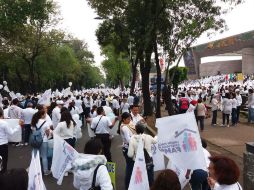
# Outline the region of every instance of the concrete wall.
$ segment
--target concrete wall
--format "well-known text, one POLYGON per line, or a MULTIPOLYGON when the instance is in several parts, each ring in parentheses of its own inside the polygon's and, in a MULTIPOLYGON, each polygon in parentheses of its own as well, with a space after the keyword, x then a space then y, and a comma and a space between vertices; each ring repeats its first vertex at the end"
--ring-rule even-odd
POLYGON ((201 77, 205 76, 209 76, 216 75, 218 74, 218 70, 221 74, 228 74, 238 72, 242 72, 242 61, 240 60, 234 60, 230 61, 223 61, 213 62, 205 63, 201 64, 199 68, 201 77))
POLYGON ((242 50, 242 70, 244 74, 253 74, 254 72, 254 48, 246 48, 242 50))

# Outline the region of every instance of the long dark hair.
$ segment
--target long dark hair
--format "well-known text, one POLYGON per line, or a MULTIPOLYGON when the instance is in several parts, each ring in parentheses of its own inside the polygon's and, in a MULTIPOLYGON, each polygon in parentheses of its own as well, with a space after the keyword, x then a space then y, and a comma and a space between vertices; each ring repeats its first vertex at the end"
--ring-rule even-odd
POLYGON ((73 119, 69 111, 64 111, 61 113, 61 117, 60 122, 61 122, 65 121, 67 125, 67 128, 69 128, 72 120, 74 126, 75 128, 76 123, 73 119))
POLYGON ((41 119, 44 114, 45 116, 45 112, 46 113, 44 109, 40 110, 34 114, 32 118, 31 125, 35 127, 39 120, 40 119, 41 119))

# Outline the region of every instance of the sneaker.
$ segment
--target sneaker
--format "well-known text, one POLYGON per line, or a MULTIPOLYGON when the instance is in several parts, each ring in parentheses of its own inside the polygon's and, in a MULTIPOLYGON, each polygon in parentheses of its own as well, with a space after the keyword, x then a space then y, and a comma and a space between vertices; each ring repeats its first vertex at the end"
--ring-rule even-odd
POLYGON ((28 143, 23 144, 26 146, 28 146, 28 143))
POLYGON ((218 124, 212 124, 212 126, 216 126, 218 124))
POLYGON ((44 172, 45 177, 46 176, 52 173, 51 172, 49 169, 48 171, 44 172))
POLYGON ((16 147, 23 146, 25 144, 21 143, 19 143, 15 145, 16 147))
POLYGON ((226 126, 229 127, 229 125, 226 126))
POLYGON ((64 176, 68 176, 68 172, 65 172, 64 176))
POLYGON ((223 127, 226 125, 222 124, 219 126, 223 127))

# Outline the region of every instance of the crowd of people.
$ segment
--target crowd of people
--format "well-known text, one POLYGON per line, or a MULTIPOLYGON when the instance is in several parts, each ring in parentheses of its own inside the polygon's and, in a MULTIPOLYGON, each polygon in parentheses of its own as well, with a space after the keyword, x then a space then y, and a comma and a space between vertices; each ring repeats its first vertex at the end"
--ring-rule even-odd
MULTIPOLYGON (((75 94, 60 97, 55 94, 50 97, 50 105, 40 104, 40 97, 36 96, 27 96, 23 98, 17 97, 3 97, 0 106, 0 145, 1 167, 0 185, 9 173, 7 172, 8 154, 8 136, 16 132, 7 125, 5 119, 19 119, 22 127, 22 141, 13 144, 13 146, 25 146, 29 145, 29 138, 35 131, 39 130, 43 138, 43 142, 39 149, 41 158, 43 175, 48 175, 51 173, 50 169, 52 152, 50 144, 55 134, 59 136, 74 148, 78 139, 82 137, 82 127, 89 127, 89 130, 94 134, 84 147, 84 152, 74 161, 72 171, 74 174, 74 187, 78 189, 88 189, 98 187, 104 190, 110 190, 114 188, 112 184, 105 164, 112 161, 111 152, 111 141, 113 137, 110 132, 111 128, 117 125, 119 134, 122 139, 122 150, 126 165, 125 176, 125 189, 128 189, 134 165, 138 147, 138 142, 142 139, 144 149, 149 185, 152 190, 158 189, 179 190, 181 186, 178 178, 175 172, 169 169, 162 171, 154 180, 154 172, 152 156, 151 145, 157 143, 157 136, 153 137, 145 133, 147 125, 146 120, 142 116, 140 107, 142 106, 142 95, 139 90, 133 96, 126 92, 114 93, 97 90, 81 91, 75 94)), ((205 130, 204 120, 209 116, 209 109, 212 113, 212 118, 211 125, 214 126, 218 125, 217 115, 219 110, 222 112, 222 121, 221 126, 231 126, 236 127, 239 122, 239 118, 240 108, 244 105, 242 96, 247 96, 246 106, 248 109, 250 123, 254 121, 254 102, 253 91, 249 78, 243 83, 225 80, 225 76, 217 76, 204 79, 184 82, 179 87, 178 92, 171 91, 173 95, 171 98, 178 113, 194 112, 201 131, 205 130)), ((204 149, 204 153, 207 163, 207 167, 193 172, 190 182, 192 190, 206 190, 210 189, 215 190, 241 190, 241 185, 237 182, 239 177, 239 169, 233 160, 222 156, 212 156, 204 149)), ((157 93, 151 93, 151 99, 157 99, 152 97, 157 93)), ((67 171, 65 175, 69 175, 67 171)))

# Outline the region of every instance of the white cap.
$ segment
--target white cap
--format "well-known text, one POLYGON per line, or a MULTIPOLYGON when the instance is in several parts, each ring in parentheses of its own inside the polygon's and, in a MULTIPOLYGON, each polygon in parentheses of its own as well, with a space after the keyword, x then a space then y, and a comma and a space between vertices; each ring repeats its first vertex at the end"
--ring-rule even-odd
POLYGON ((57 100, 56 103, 58 105, 63 105, 65 103, 61 100, 57 100))

